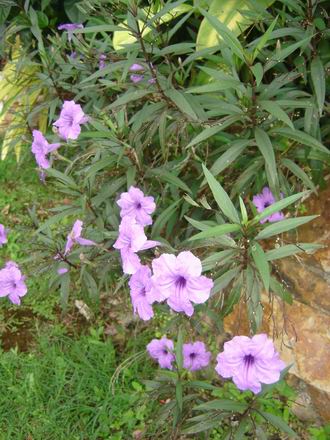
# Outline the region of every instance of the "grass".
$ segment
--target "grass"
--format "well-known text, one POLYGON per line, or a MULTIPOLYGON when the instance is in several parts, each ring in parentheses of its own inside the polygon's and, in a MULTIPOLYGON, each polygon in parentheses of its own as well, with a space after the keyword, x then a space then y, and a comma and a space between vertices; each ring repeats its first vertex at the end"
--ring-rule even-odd
POLYGON ((37 339, 37 344, 29 354, 20 353, 16 350, 0 353, 0 440, 7 440, 84 440, 97 440, 106 439, 119 440, 132 438, 132 431, 143 429, 152 407, 143 403, 143 387, 136 377, 150 374, 150 366, 133 363, 129 367, 124 369, 112 393, 111 378, 120 360, 111 339, 102 340, 103 329, 93 330, 77 339, 72 339, 61 333, 57 326, 54 332, 44 335, 41 331, 37 339))

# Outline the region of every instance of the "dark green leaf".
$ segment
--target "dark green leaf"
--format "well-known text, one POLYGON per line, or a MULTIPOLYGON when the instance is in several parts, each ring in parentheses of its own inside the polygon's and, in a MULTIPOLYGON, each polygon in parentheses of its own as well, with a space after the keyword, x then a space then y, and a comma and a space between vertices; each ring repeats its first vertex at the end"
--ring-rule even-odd
POLYGON ((277 281, 274 277, 271 277, 270 282, 270 288, 272 292, 284 301, 289 304, 292 304, 293 300, 292 295, 284 288, 282 284, 277 281))
POLYGON ((193 236, 188 240, 193 240, 204 239, 214 237, 218 237, 232 232, 236 232, 240 230, 240 226, 236 224, 221 224, 223 225, 219 225, 212 227, 193 236))
POLYGON ((276 193, 279 186, 278 179, 277 170, 274 151, 272 144, 269 137, 267 133, 261 129, 257 127, 255 130, 255 137, 257 145, 264 158, 266 166, 266 170, 270 180, 269 184, 273 190, 274 188, 276 193))
POLYGON ((268 422, 277 428, 289 435, 295 438, 298 438, 296 433, 291 429, 283 419, 273 414, 258 410, 258 414, 262 415, 268 422))
POLYGON ((324 67, 320 57, 318 56, 312 60, 311 65, 311 74, 312 82, 316 97, 319 112, 320 116, 322 115, 323 107, 324 106, 326 86, 325 79, 324 67))
POLYGON ((225 191, 220 184, 210 172, 203 164, 203 169, 206 179, 216 201, 220 209, 226 217, 230 219, 234 223, 241 223, 237 212, 233 204, 228 195, 225 191))
POLYGON ((318 215, 311 215, 313 216, 296 217, 298 218, 287 219, 277 222, 265 227, 262 231, 261 230, 255 238, 258 240, 265 239, 278 234, 294 229, 318 217, 318 215))
POLYGON ((233 400, 225 399, 220 399, 218 400, 214 400, 198 405, 193 408, 195 410, 201 411, 220 410, 228 411, 243 412, 247 409, 248 405, 246 403, 238 402, 233 400))
POLYGON ((286 245, 267 251, 266 254, 267 261, 272 261, 278 259, 284 258, 301 252, 312 251, 325 247, 319 244, 309 243, 298 243, 296 244, 292 244, 286 245))
POLYGON ((268 293, 269 288, 270 278, 270 270, 266 255, 263 249, 258 243, 254 242, 253 242, 250 248, 251 253, 254 261, 259 272, 262 280, 264 284, 266 290, 268 293))

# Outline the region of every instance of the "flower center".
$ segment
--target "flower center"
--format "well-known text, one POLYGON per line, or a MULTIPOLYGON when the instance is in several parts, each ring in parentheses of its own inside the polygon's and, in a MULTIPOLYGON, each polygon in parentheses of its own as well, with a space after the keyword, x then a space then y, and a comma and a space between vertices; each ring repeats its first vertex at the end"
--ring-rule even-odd
POLYGON ((140 296, 145 297, 146 295, 146 289, 144 288, 142 288, 140 292, 140 296))
POLYGON ((253 357, 250 353, 249 355, 245 355, 244 358, 244 362, 246 367, 250 367, 252 364, 253 366, 253 364, 255 360, 254 355, 253 357))
POLYGON ((167 349, 163 349, 162 351, 164 355, 167 355, 168 354, 168 350, 167 349))
POLYGON ((192 360, 193 359, 198 355, 194 352, 193 352, 189 354, 189 356, 192 360))
POLYGON ((65 119, 66 124, 72 126, 73 124, 74 119, 73 115, 72 115, 67 114, 63 116, 64 121, 65 119))
POLYGON ((270 207, 272 203, 268 202, 265 202, 264 205, 265 208, 269 207, 269 205, 270 207))
POLYGON ((136 205, 136 209, 141 209, 142 207, 141 203, 137 203, 136 205))
POLYGON ((175 283, 176 287, 178 287, 180 289, 184 288, 186 285, 186 279, 182 276, 178 276, 176 279, 175 283))

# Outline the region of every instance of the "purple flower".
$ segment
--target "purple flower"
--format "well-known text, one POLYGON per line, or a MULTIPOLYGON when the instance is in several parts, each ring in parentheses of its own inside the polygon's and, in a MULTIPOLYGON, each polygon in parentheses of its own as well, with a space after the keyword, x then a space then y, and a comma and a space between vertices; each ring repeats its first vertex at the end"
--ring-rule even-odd
POLYGON ((69 271, 70 270, 66 267, 61 267, 57 269, 57 271, 58 275, 63 275, 69 271))
MULTIPOLYGON (((261 193, 254 196, 252 201, 255 206, 256 206, 258 212, 261 213, 268 207, 275 203, 276 201, 271 191, 268 187, 264 187, 261 193)), ((272 222, 276 222, 284 219, 284 214, 281 212, 277 212, 261 220, 260 221, 261 225, 267 221, 272 222)))
POLYGON ((4 225, 0 224, 0 247, 2 247, 2 245, 6 244, 8 240, 7 239, 7 232, 8 232, 4 225))
POLYGON ((99 57, 99 69, 101 70, 105 68, 106 66, 105 59, 106 61, 107 56, 104 54, 100 54, 99 57))
POLYGON ((144 67, 142 65, 135 63, 131 65, 129 69, 130 72, 135 72, 144 71, 144 67))
POLYGON ((184 312, 187 316, 192 316, 194 309, 191 302, 198 304, 206 302, 210 295, 210 292, 213 286, 213 280, 201 275, 202 269, 201 261, 189 251, 185 251, 180 253, 177 257, 171 254, 163 254, 158 258, 153 260, 152 265, 154 274, 152 278, 153 286, 151 294, 154 301, 162 301, 166 299, 169 306, 177 312, 184 312))
POLYGON ((77 58, 77 54, 78 55, 76 51, 72 51, 69 56, 69 58, 73 60, 77 58))
POLYGON ((233 381, 240 390, 250 390, 257 395, 261 390, 261 384, 271 384, 277 382, 280 377, 280 373, 285 367, 284 362, 280 360, 279 355, 276 351, 272 340, 267 338, 267 334, 259 334, 250 338, 246 336, 236 336, 231 341, 224 343, 224 351, 217 356, 217 363, 216 370, 218 374, 225 378, 232 378, 233 381))
POLYGON ((36 161, 39 167, 43 169, 49 169, 50 165, 47 155, 52 152, 56 150, 60 147, 60 143, 49 144, 47 140, 39 130, 33 130, 33 138, 32 149, 31 147, 32 152, 35 156, 36 161))
POLYGON ((119 235, 113 246, 116 249, 120 250, 123 268, 123 272, 126 274, 134 274, 140 267, 140 259, 136 253, 136 252, 154 247, 160 244, 159 242, 147 240, 143 227, 139 224, 137 224, 134 218, 126 216, 127 217, 122 218, 119 228, 119 235))
POLYGON ((194 343, 183 344, 183 367, 191 371, 196 371, 204 368, 208 366, 211 358, 211 353, 206 350, 205 343, 198 341, 194 343))
POLYGON ((71 250, 75 243, 76 243, 82 246, 91 246, 96 244, 95 242, 81 237, 83 222, 80 220, 76 220, 71 231, 67 237, 67 241, 66 243, 64 255, 67 255, 71 250))
POLYGON ((18 266, 15 262, 9 261, 11 262, 7 262, 4 268, 0 270, 0 297, 8 296, 9 299, 13 304, 20 305, 21 302, 20 297, 24 296, 27 292, 27 287, 25 283, 25 278, 22 274, 18 266))
POLYGON ((88 122, 88 118, 83 111, 80 105, 75 103, 73 99, 72 101, 64 101, 60 115, 58 120, 54 122, 54 126, 58 127, 58 131, 60 136, 65 140, 72 139, 77 139, 81 131, 80 125, 88 122))
POLYGON ((144 75, 135 74, 131 74, 133 75, 130 75, 130 78, 133 83, 137 83, 141 82, 144 78, 144 75))
POLYGON ((173 369, 172 363, 176 359, 173 353, 174 347, 173 341, 163 336, 160 340, 154 338, 147 346, 147 350, 149 354, 153 359, 157 360, 161 368, 173 369))
POLYGON ((120 214, 121 217, 129 216, 135 218, 138 223, 143 226, 150 225, 152 224, 151 214, 155 211, 156 207, 153 196, 145 196, 143 192, 139 189, 133 186, 131 186, 128 191, 121 194, 120 198, 117 203, 121 209, 120 214))
POLYGON ((83 24, 75 23, 68 23, 66 24, 62 24, 58 26, 58 30, 64 30, 68 32, 68 41, 70 42, 72 39, 74 30, 84 28, 83 24))
POLYGON ((150 78, 148 81, 149 84, 155 84, 156 82, 156 78, 150 78))
POLYGON ((129 283, 130 290, 130 294, 133 306, 134 313, 138 312, 138 314, 142 320, 146 321, 150 319, 154 316, 153 310, 151 305, 153 301, 150 297, 150 293, 152 285, 151 280, 151 271, 149 267, 141 265, 137 272, 131 276, 129 283))

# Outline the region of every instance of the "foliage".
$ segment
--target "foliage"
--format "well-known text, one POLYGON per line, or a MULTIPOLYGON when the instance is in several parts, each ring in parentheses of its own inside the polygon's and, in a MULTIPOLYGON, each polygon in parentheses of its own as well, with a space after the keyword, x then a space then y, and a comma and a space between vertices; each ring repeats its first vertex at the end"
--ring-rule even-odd
POLYGON ((143 402, 143 387, 135 377, 144 371, 133 364, 124 370, 116 394, 112 393, 109 383, 118 361, 117 353, 110 339, 104 340, 100 336, 104 333, 102 328, 91 330, 89 335, 82 336, 77 340, 67 337, 58 325, 50 334, 39 334, 37 347, 28 355, 13 350, 1 354, 0 364, 1 378, 1 388, 8 390, 1 396, 1 431, 0 438, 22 440, 28 437, 35 439, 47 438, 51 440, 76 439, 107 439, 112 438, 118 440, 130 438, 135 430, 143 429, 153 407, 143 402))
MULTIPOLYGON (((22 138, 22 128, 37 129, 36 115, 46 124, 48 141, 58 141, 56 130, 51 128, 64 101, 80 102, 89 119, 78 140, 62 141, 60 149, 53 153, 53 166, 45 171, 47 184, 54 188, 62 201, 50 208, 45 220, 35 209, 29 210, 34 231, 29 254, 24 262, 30 274, 47 273, 50 288, 60 291, 62 307, 65 311, 73 296, 100 305, 102 297, 114 297, 126 293, 126 277, 121 275, 118 254, 113 248, 119 224, 118 194, 135 185, 154 197, 157 205, 155 220, 147 235, 161 243, 161 247, 147 253, 143 260, 146 265, 161 252, 192 250, 202 259, 203 269, 215 281, 210 300, 196 308, 196 313, 189 321, 173 315, 166 322, 165 331, 177 334, 177 371, 161 373, 159 381, 149 381, 150 386, 170 399, 164 406, 163 421, 171 421, 173 438, 181 431, 190 434, 213 429, 221 422, 227 430, 227 438, 242 438, 251 428, 261 439, 267 424, 292 435, 293 431, 285 421, 265 409, 264 395, 241 402, 224 399, 206 402, 219 387, 211 379, 182 381, 182 333, 207 336, 223 332, 223 320, 237 304, 245 304, 251 335, 259 332, 263 317, 262 291, 270 301, 292 303, 292 296, 276 277, 272 261, 319 248, 318 244, 298 242, 289 233, 317 216, 296 216, 301 199, 324 184, 324 172, 329 164, 329 151, 325 143, 329 128, 326 73, 329 66, 329 34, 326 28, 326 13, 323 2, 260 1, 236 2, 236 14, 229 11, 230 2, 155 1, 150 3, 120 0, 114 3, 100 0, 63 1, 63 15, 58 17, 52 1, 23 3, 21 8, 9 2, 1 18, 6 27, 5 40, 8 45, 6 70, 12 75, 13 62, 16 70, 9 101, 3 108, 2 121, 16 100, 28 93, 28 116, 18 121, 14 128, 19 136, 19 151, 31 145, 31 138, 22 138), (68 256, 64 251, 66 237, 75 219, 84 220, 84 236, 97 244, 90 247, 77 246, 68 256), (268 185, 277 200, 261 212, 254 207, 253 196, 268 185), (60 19, 85 24, 71 33, 57 31, 60 19), (32 84, 17 85, 27 65, 33 74, 32 84), (286 219, 264 224, 268 217, 285 209, 286 219), (229 411, 235 411, 238 422, 232 429, 229 411), (139 74, 134 78, 130 67, 139 64, 139 74), (57 272, 62 262, 68 270, 64 275, 57 272), (105 59, 105 66, 100 66, 100 55, 105 59), (191 411, 202 411, 192 417, 191 411)), ((5 139, 2 152, 5 158, 11 145, 5 139)), ((157 317, 167 310, 158 305, 157 317)))

